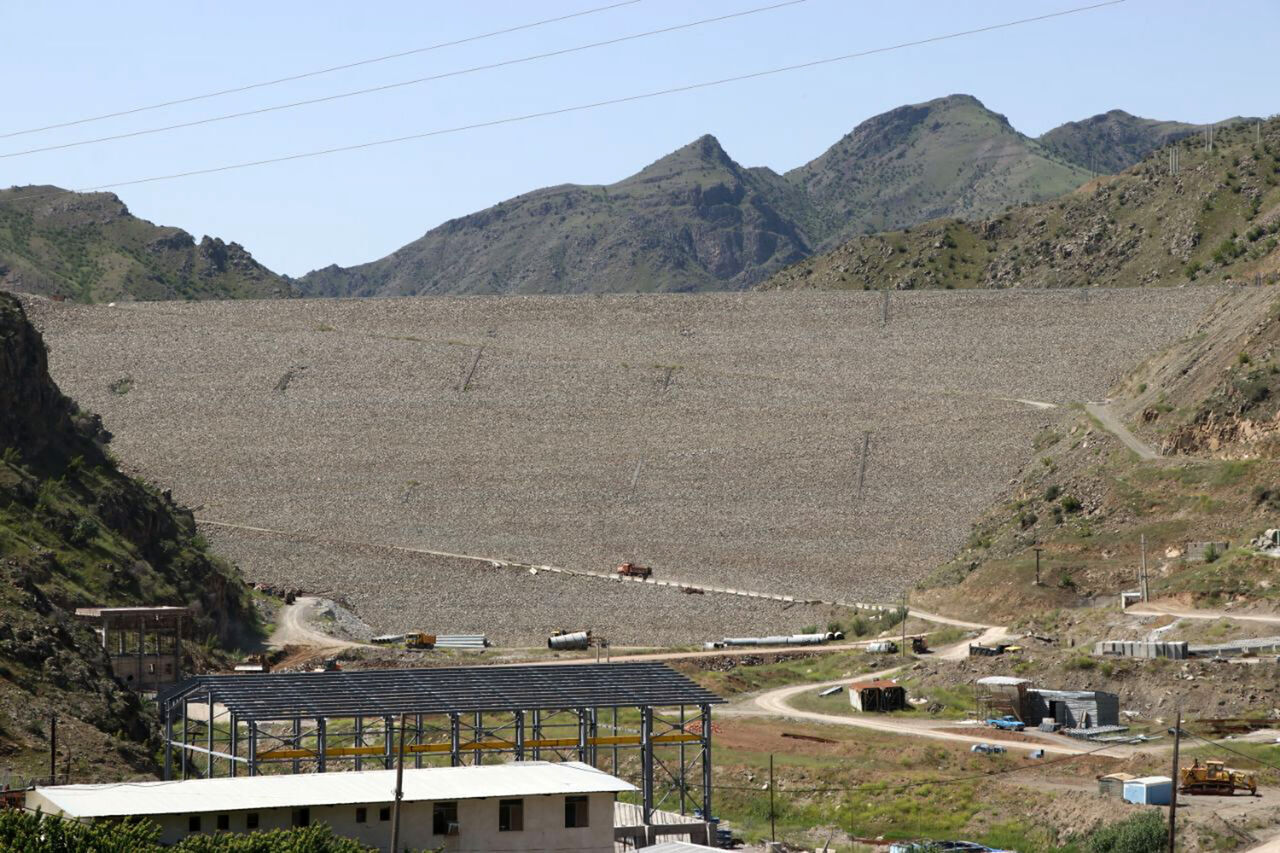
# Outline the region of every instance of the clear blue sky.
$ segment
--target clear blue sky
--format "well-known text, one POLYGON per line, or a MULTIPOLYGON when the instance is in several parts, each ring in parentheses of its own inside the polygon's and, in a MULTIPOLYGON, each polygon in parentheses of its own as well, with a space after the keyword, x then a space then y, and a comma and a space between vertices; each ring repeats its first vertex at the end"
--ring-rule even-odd
MULTIPOLYGON (((1280 25, 1280 1, 1260 0, 1215 3, 1130 0, 1120 6, 784 75, 654 100, 351 153, 118 190, 135 215, 242 243, 268 267, 294 275, 331 263, 346 265, 377 259, 444 221, 543 185, 615 182, 705 132, 714 133, 736 160, 784 171, 814 158, 860 121, 896 106, 957 92, 973 94, 1029 135, 1116 107, 1144 116, 1204 122, 1239 114, 1264 115, 1279 111, 1274 56, 1280 25)), ((80 187, 359 142, 577 104, 872 48, 1082 5, 1086 0, 858 3, 847 0, 809 0, 801 5, 669 35, 365 97, 147 137, 0 161, 0 186, 44 183, 80 187)), ((7 2, 0 6, 0 76, 6 81, 2 133, 399 51, 607 4, 606 0, 339 3, 301 0, 223 2, 7 2)), ((0 140, 0 152, 167 124, 508 59, 768 4, 769 0, 644 0, 636 5, 538 29, 252 92, 63 130, 0 140)))

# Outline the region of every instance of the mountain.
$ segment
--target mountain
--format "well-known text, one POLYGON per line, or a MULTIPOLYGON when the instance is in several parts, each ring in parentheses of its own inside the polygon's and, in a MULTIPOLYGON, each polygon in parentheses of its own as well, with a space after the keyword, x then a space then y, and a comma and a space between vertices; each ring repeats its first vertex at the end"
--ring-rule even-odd
POLYGON ((70 769, 78 780, 154 771, 152 706, 114 682, 101 642, 91 628, 73 619, 76 606, 184 604, 195 610, 186 651, 202 660, 257 634, 257 625, 247 589, 236 570, 208 553, 189 512, 176 506, 167 494, 121 474, 105 447, 110 435, 96 416, 80 411, 49 378, 45 345, 15 296, 0 292, 0 578, 0 749, 8 768, 26 778, 47 770, 49 712, 59 713, 59 742, 74 759, 70 769))
MULTIPOLYGON (((1172 121, 1163 121, 1139 117, 1118 109, 1080 121, 1066 123, 1043 134, 1038 140, 1043 147, 1065 161, 1097 173, 1112 174, 1121 172, 1138 163, 1153 151, 1192 134, 1202 131, 1209 126, 1172 121)), ((1240 122, 1255 122, 1259 120, 1237 117, 1218 123, 1218 127, 1227 126, 1240 122)))
POLYGON ((706 135, 659 160, 626 180, 607 186, 562 185, 522 195, 481 212, 450 221, 381 260, 347 269, 332 266, 309 274, 297 283, 305 295, 353 296, 462 293, 549 293, 742 289, 784 265, 808 256, 811 248, 795 222, 804 200, 792 186, 768 169, 746 169, 731 159, 714 137, 706 135))
POLYGON ((296 285, 305 295, 348 296, 467 293, 549 293, 741 289, 757 283, 781 267, 810 255, 818 246, 855 233, 907 225, 942 215, 986 215, 1013 204, 1057 196, 1081 184, 1089 176, 1082 168, 1062 162, 971 96, 958 95, 893 110, 867 121, 815 160, 782 176, 767 168, 746 168, 735 162, 714 137, 704 136, 620 182, 606 186, 567 185, 535 191, 441 225, 383 259, 350 268, 332 266, 307 274, 296 285))
POLYGON ((1185 137, 1176 143, 1180 168, 1170 176, 1165 152, 1153 154, 1123 174, 1100 178, 1061 198, 1037 204, 1018 206, 991 218, 935 220, 912 228, 855 238, 830 251, 791 266, 762 284, 761 288, 874 289, 1173 285, 1205 280, 1274 281, 1280 278, 1280 119, 1261 124, 1261 144, 1255 142, 1255 125, 1238 124, 1218 130, 1211 153, 1200 136, 1185 137))
POLYGON ((194 237, 181 229, 156 225, 132 216, 118 197, 110 193, 76 193, 49 186, 32 186, 0 190, 0 288, 84 301, 286 297, 293 294, 288 281, 259 264, 241 245, 206 236, 197 244, 194 237))
POLYGON ((856 234, 899 228, 942 216, 986 216, 1014 204, 1059 196, 1082 184, 1089 176, 1080 167, 1059 161, 1035 141, 1013 129, 1005 117, 991 111, 971 95, 953 95, 924 103, 900 107, 865 121, 811 163, 787 173, 785 178, 803 188, 816 214, 815 237, 821 242, 856 234))

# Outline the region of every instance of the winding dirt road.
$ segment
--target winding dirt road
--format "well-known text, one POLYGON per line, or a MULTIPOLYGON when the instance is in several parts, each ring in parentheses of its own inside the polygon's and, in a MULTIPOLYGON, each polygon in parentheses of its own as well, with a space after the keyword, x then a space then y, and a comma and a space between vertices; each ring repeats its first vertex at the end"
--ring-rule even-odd
POLYGON ((314 649, 316 654, 332 651, 336 652, 345 649, 365 645, 356 642, 340 639, 315 630, 309 626, 318 613, 321 599, 310 596, 299 596, 294 603, 282 606, 277 615, 277 624, 268 641, 269 645, 279 648, 290 646, 308 647, 314 649))
POLYGON ((1139 615, 1169 615, 1181 618, 1204 620, 1227 619, 1280 625, 1280 615, 1239 613, 1231 611, 1194 609, 1182 606, 1172 602, 1163 602, 1158 601, 1132 605, 1125 610, 1126 614, 1139 615))
POLYGON ((1132 433, 1125 424, 1114 415, 1106 402, 1098 403, 1090 402, 1085 404, 1085 411, 1096 419, 1102 426, 1142 459, 1147 461, 1161 458, 1159 453, 1132 433))

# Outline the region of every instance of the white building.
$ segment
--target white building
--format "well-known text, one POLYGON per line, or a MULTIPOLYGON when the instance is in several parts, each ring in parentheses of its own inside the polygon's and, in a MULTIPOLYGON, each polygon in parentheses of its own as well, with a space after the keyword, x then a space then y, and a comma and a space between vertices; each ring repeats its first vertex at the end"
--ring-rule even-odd
MULTIPOLYGON (((630 784, 579 762, 529 762, 404 770, 400 843, 413 849, 444 847, 447 851, 544 850, 612 852, 614 848, 614 802, 618 793, 637 790, 630 784)), ((395 770, 201 779, 184 781, 72 785, 38 788, 27 795, 26 807, 87 822, 131 816, 146 817, 160 825, 162 842, 172 844, 196 833, 245 832, 326 823, 338 834, 383 850, 389 847, 395 770)))

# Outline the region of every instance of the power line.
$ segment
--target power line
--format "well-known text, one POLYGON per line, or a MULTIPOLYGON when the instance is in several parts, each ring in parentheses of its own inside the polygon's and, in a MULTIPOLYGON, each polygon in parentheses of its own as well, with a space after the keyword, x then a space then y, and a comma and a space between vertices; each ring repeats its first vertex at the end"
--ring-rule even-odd
MULTIPOLYGON (((1012 27, 1121 4, 1126 0, 1106 0, 1102 2, 1046 14, 862 51, 707 81, 611 99, 396 137, 281 156, 104 184, 71 190, 75 192, 91 192, 236 170, 388 145, 554 116, 597 109, 602 107, 645 100, 816 67, 1012 27)), ((26 200, 36 197, 59 195, 63 192, 49 192, 17 197, 13 200, 26 200)))
POLYGON ((393 90, 421 84, 570 54, 757 14, 803 3, 808 0, 785 0, 770 5, 571 47, 447 72, 329 95, 145 129, 16 151, 0 154, 0 159, 5 159, 149 135, 264 114, 393 90))
POLYGON ((89 123, 258 89, 363 66, 452 47, 574 19, 644 2, 644 0, 625 0, 611 4, 454 40, 292 75, 265 81, 210 92, 48 125, 0 134, 0 139, 8 138, 89 123))
POLYGON ((1216 748, 1219 748, 1235 754, 1256 763, 1275 770, 1280 770, 1280 765, 1271 763, 1263 759, 1232 747, 1220 741, 1214 741, 1192 732, 1188 731, 1183 727, 1183 734, 1201 741, 1216 748))

